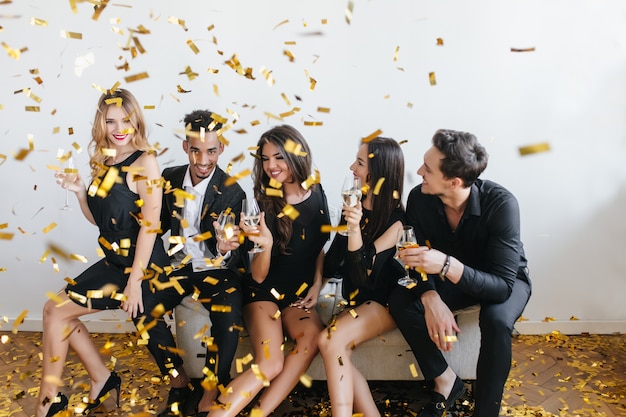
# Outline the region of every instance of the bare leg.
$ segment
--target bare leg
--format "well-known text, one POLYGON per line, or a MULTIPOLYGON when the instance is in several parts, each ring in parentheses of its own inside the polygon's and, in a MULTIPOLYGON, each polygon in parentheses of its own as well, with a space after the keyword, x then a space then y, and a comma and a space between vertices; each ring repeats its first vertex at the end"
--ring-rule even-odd
POLYGON ((273 302, 259 301, 246 305, 243 309, 244 319, 248 330, 254 353, 254 363, 258 365, 258 374, 251 368, 233 379, 226 389, 226 394, 221 394, 218 399, 223 406, 213 407, 209 410, 198 407, 200 411, 210 411, 209 416, 236 416, 260 391, 283 370, 284 354, 281 347, 283 341, 282 320, 273 318, 278 308, 273 302))
POLYGON ((351 362, 351 352, 355 347, 372 338, 386 333, 396 327, 394 322, 386 308, 375 302, 367 302, 355 308, 356 318, 345 310, 338 318, 336 324, 336 331, 324 330, 319 336, 319 347, 324 361, 333 417, 351 417, 355 408, 366 416, 380 416, 372 397, 366 380, 354 367, 351 362))
POLYGON ((51 403, 43 404, 46 398, 51 399, 57 395, 70 342, 72 338, 72 344, 81 359, 88 362, 83 362, 86 366, 89 362, 88 373, 94 371, 100 379, 100 373, 109 373, 107 369, 89 337, 85 328, 78 319, 79 316, 95 312, 68 300, 66 293, 62 291, 57 295, 66 302, 59 305, 50 300, 44 305, 43 318, 42 373, 38 403, 35 414, 36 417, 44 417, 51 403), (67 333, 72 331, 80 333, 73 333, 68 337, 67 333), (95 351, 97 358, 92 355, 95 351))
POLYGON ((262 415, 266 416, 270 414, 277 408, 293 389, 318 353, 317 338, 323 327, 322 323, 315 309, 308 311, 299 308, 289 307, 283 311, 283 324, 289 337, 295 340, 294 350, 287 354, 282 371, 271 383, 270 387, 265 390, 259 399, 258 408, 262 409, 262 415))
POLYGON ((84 324, 78 319, 69 320, 69 328, 74 329, 69 339, 69 345, 76 353, 86 370, 90 378, 90 390, 89 399, 95 400, 109 377, 111 373, 103 361, 99 352, 93 343, 89 334, 84 324))

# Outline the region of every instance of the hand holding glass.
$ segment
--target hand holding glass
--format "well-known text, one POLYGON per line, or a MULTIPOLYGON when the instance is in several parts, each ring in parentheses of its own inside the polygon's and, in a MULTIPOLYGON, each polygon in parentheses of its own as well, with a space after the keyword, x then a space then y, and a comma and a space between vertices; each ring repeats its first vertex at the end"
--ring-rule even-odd
MULTIPOLYGON (((345 206, 355 207, 361 199, 362 195, 362 187, 360 178, 356 177, 353 175, 348 175, 344 181, 343 186, 341 191, 342 201, 345 206)), ((347 230, 343 231, 343 230, 338 231, 338 233, 344 236, 348 236, 354 232, 350 230, 350 225, 348 224, 347 230)))
MULTIPOLYGON (((253 199, 244 199, 242 203, 242 213, 244 222, 247 226, 254 227, 258 227, 260 223, 260 210, 256 199, 252 198, 253 199)), ((257 253, 265 250, 255 242, 253 247, 248 253, 257 253)))
MULTIPOLYGON (((399 252, 407 248, 412 248, 419 247, 415 236, 413 226, 403 226, 403 227, 396 245, 397 251, 399 252)), ((405 267, 406 275, 398 280, 398 284, 406 287, 412 284, 417 284, 416 280, 409 276, 408 267, 397 257, 395 258, 405 267)))
POLYGON ((69 203, 69 194, 68 187, 76 180, 78 176, 78 172, 74 165, 73 157, 70 157, 66 160, 67 166, 57 177, 61 180, 61 184, 65 191, 65 202, 64 206, 59 209, 63 210, 71 210, 69 203))

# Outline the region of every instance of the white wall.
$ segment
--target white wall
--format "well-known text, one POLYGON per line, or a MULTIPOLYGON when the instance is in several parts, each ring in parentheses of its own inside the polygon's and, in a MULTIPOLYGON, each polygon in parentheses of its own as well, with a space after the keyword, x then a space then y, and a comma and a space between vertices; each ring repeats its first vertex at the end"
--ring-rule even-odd
MULTIPOLYGON (((490 152, 490 165, 484 175, 510 188, 518 197, 522 212, 522 231, 535 289, 519 329, 526 333, 541 333, 553 330, 599 332, 626 331, 625 243, 626 171, 621 162, 626 146, 626 3, 617 0, 597 1, 532 0, 516 1, 389 0, 355 1, 351 25, 343 18, 349 1, 276 0, 196 1, 141 0, 109 3, 97 21, 92 19, 92 4, 79 3, 75 14, 66 0, 21 0, 0 6, 0 144, 0 153, 8 156, 0 168, 2 195, 0 202, 0 233, 14 233, 12 240, 0 240, 0 315, 8 319, 0 330, 9 330, 22 310, 30 311, 20 330, 39 329, 45 293, 61 288, 64 277, 77 275, 87 265, 58 258, 60 273, 54 273, 50 257, 43 263, 38 262, 50 242, 96 261, 97 230, 82 218, 72 198, 73 212, 59 211, 65 197, 46 165, 54 165, 58 148, 68 150, 75 141, 86 149, 98 93, 93 84, 108 88, 118 81, 135 93, 142 104, 157 106, 144 112, 150 124, 151 141, 169 149, 160 159, 161 167, 186 161, 176 135, 183 114, 195 108, 208 108, 232 119, 228 109, 240 115, 235 129, 245 129, 246 133, 227 132, 231 145, 222 158, 222 166, 255 143, 262 132, 281 121, 268 118, 298 107, 302 110, 282 121, 299 127, 310 143, 331 203, 339 206, 339 185, 353 158, 359 139, 376 130, 402 141, 407 163, 406 193, 420 181, 415 172, 436 128, 467 130, 477 134, 490 152), (143 25, 151 34, 135 34, 147 52, 133 58, 123 47, 129 45, 130 31, 143 25), (251 67, 256 80, 245 79, 223 63, 236 53, 243 67, 251 67), (521 158, 517 147, 549 141, 552 151, 521 158), (76 59, 92 53, 96 62, 77 76, 74 70, 76 59), (28 134, 34 136, 34 150, 21 162, 12 155, 28 146, 28 134), (146 71, 148 79, 126 83, 124 77, 146 71), (82 40, 60 37, 61 30, 82 33, 82 40), (260 68, 271 70, 276 84, 269 86, 260 68), (9 56, 7 48, 24 50, 18 60, 9 56), (184 20, 187 29, 167 21, 170 16, 184 20), (184 73, 187 65, 199 76, 192 81, 184 73), (41 103, 18 91, 29 87, 41 103), (515 53, 509 49, 535 47, 535 52, 515 53), (196 55, 185 42, 190 38, 200 50, 196 55), (429 85, 428 72, 436 73, 437 86, 429 85), (41 231, 54 221, 59 225, 46 235, 41 231), (307 127, 303 121, 323 121, 323 126, 307 127), (305 71, 318 82, 312 92, 305 71), (43 82, 40 86, 29 71, 36 69, 43 82), (33 25, 30 18, 46 20, 47 26, 33 25), (40 106, 40 112, 26 112, 25 106, 40 106), (284 49, 294 54, 296 62, 289 62, 284 49), (128 61, 129 72, 115 69, 128 61), (318 107, 330 107, 330 113, 317 112, 318 107), (444 46, 436 46, 436 38, 443 38, 444 46), (190 93, 178 93, 178 85, 190 93), (557 322, 542 322, 548 316, 557 322)), ((97 315, 92 328, 111 330, 123 325, 123 314, 97 315)), ((250 156, 232 169, 236 173, 252 165, 250 156)), ((88 175, 85 151, 78 157, 83 175, 88 175)), ((249 179, 241 183, 250 192, 249 179)))

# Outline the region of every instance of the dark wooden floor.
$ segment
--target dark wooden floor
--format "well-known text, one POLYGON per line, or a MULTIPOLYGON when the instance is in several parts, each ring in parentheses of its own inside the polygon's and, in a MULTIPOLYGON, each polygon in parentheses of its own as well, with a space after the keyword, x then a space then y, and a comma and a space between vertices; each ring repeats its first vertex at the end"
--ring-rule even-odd
MULTIPOLYGON (((554 416, 626 416, 626 335, 568 336, 553 334, 545 336, 519 336, 514 339, 512 368, 505 390, 502 415, 543 417, 554 416)), ((168 388, 158 375, 158 371, 145 347, 137 346, 135 335, 97 334, 92 337, 109 365, 117 370, 123 377, 121 408, 117 410, 112 399, 105 401, 105 409, 96 415, 149 417, 162 407, 168 388)), ((22 332, 16 335, 8 332, 0 333, 0 382, 0 417, 31 417, 35 405, 40 377, 40 333, 22 332)), ((420 382, 374 382, 370 385, 383 416, 415 416, 427 398, 424 384, 420 382)), ((299 386, 276 412, 277 416, 331 416, 324 381, 315 381, 311 388, 299 386)), ((70 396, 70 409, 79 403, 88 391, 86 372, 72 353, 68 358, 62 391, 70 396)), ((458 404, 452 415, 463 416, 471 415, 472 398, 469 392, 458 404)))

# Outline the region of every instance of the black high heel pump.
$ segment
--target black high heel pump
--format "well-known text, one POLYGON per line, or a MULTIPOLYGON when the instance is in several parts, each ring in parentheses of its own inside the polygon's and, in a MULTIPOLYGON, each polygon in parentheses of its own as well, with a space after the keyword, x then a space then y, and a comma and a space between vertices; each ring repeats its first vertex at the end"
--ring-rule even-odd
POLYGON ((63 393, 59 392, 57 396, 58 399, 59 397, 59 402, 53 402, 50 407, 46 415, 46 417, 53 417, 58 413, 67 409, 68 405, 68 399, 63 393))
POLYGON ((96 399, 92 401, 91 400, 83 412, 86 416, 92 410, 100 406, 108 397, 111 391, 115 388, 117 396, 116 399, 116 404, 119 409, 120 402, 121 379, 116 372, 111 372, 111 373, 104 386, 101 390, 96 399))

